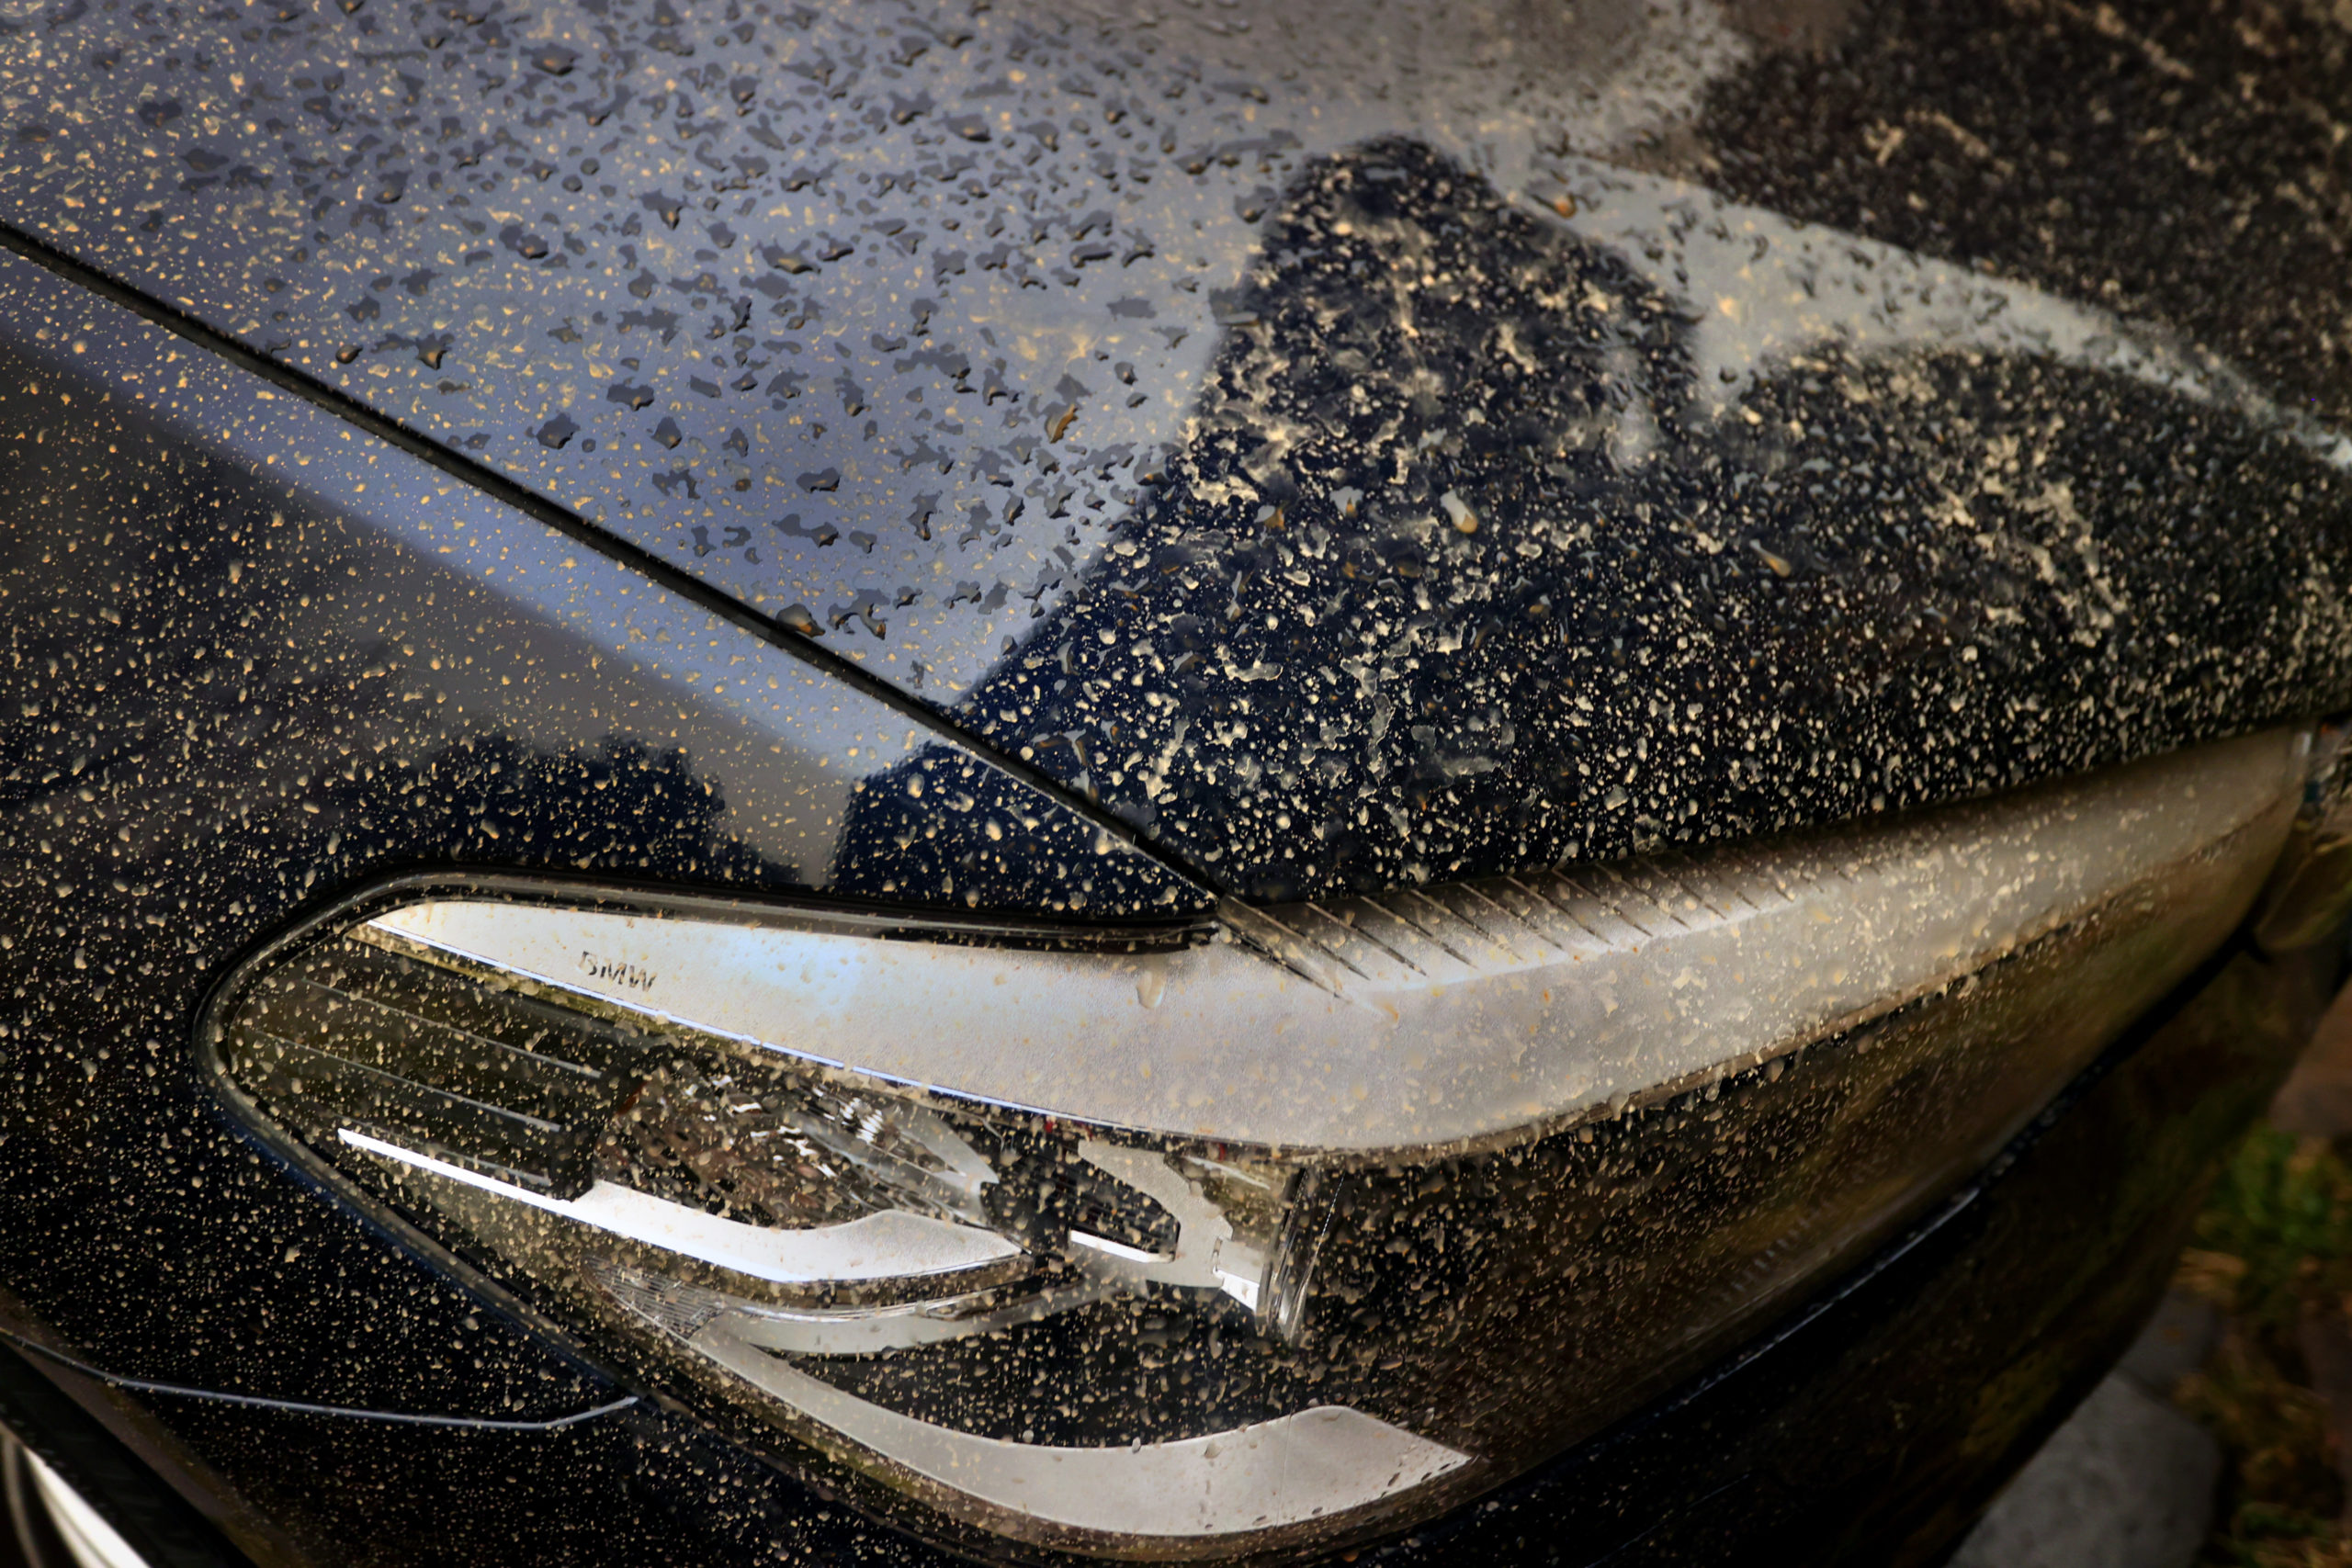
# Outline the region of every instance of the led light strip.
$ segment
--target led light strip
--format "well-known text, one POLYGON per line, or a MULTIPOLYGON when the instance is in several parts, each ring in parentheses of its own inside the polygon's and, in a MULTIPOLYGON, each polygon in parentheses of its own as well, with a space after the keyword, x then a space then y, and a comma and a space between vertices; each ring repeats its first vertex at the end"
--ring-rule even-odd
POLYGON ((2208 906, 2245 897, 2285 839, 2309 773, 2309 736, 2274 730, 1983 802, 1689 860, 1470 882, 1379 898, 1225 913, 1222 941, 1179 951, 1136 953, 883 939, 842 919, 747 904, 659 913, 464 896, 439 896, 378 915, 361 933, 387 945, 455 957, 637 1015, 881 1078, 1142 1132, 1329 1152, 1411 1148, 1496 1135, 1734 1068, 1882 1015, 2130 895, 2208 906))
POLYGON ((842 1284, 877 1280, 933 1280, 944 1292, 955 1289, 955 1276, 1023 1257, 1019 1248, 993 1232, 896 1210, 875 1213, 843 1224, 796 1230, 759 1226, 724 1218, 607 1181, 597 1181, 577 1200, 555 1199, 345 1127, 336 1136, 353 1148, 634 1241, 763 1280, 789 1284, 842 1284))
POLYGON ((1243 1534, 1341 1514, 1398 1495, 1461 1469, 1471 1458, 1347 1406, 1320 1405, 1228 1431, 1175 1441, 1089 1448, 1026 1444, 959 1432, 860 1399, 778 1359, 741 1333, 732 1314, 723 1314, 692 1335, 691 1347, 816 1422, 888 1458, 895 1465, 957 1494, 1044 1524, 1120 1536, 1176 1540, 1243 1534))
MULTIPOLYGON (((962 1432, 863 1400, 779 1359, 777 1353, 854 1353, 968 1333, 971 1325, 925 1320, 934 1303, 870 1311, 809 1313, 729 1304, 675 1323, 648 1315, 701 1354, 786 1404, 800 1417, 874 1451, 908 1473, 1046 1526, 1176 1540, 1236 1535, 1305 1522, 1391 1498, 1468 1465, 1470 1457, 1347 1406, 1320 1405, 1228 1431, 1167 1442, 1085 1448, 1016 1442, 962 1432)), ((348 1128, 336 1134, 345 1145, 430 1176, 465 1185, 597 1229, 755 1277, 786 1282, 939 1275, 1019 1254, 993 1234, 894 1211, 804 1232, 748 1226, 601 1181, 578 1200, 556 1200, 348 1128)), ((1028 1303, 1006 1320, 1031 1320, 1072 1301, 1028 1303)))

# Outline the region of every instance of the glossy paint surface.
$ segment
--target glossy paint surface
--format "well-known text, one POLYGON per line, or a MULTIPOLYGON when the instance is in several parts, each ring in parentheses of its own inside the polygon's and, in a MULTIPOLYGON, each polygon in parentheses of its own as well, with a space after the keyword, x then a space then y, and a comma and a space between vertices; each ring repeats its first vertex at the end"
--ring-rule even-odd
POLYGON ((1132 849, 910 717, 849 689, 775 645, 27 262, 0 260, 0 314, 9 333, 6 616, 12 662, 7 787, 28 822, 49 818, 53 831, 20 842, 19 888, 62 904, 103 891, 61 868, 86 818, 117 822, 107 857, 129 899, 107 918, 136 920, 160 906, 251 940, 241 909, 419 863, 556 866, 944 906, 1078 917, 1183 914, 1202 897, 1132 849), (231 826, 256 836, 244 869, 271 894, 220 886, 180 840, 231 826))
POLYGON ((1699 1385, 1569 1456, 1550 1473, 1365 1560, 1396 1564, 1651 1565, 1792 1562, 1915 1568, 1943 1562, 1958 1535, 2127 1346, 2168 1282, 2208 1182, 2280 1079, 2340 977, 2336 956, 2323 945, 2280 955, 2241 950, 2217 958, 2173 1011, 2125 1041, 1980 1179, 1964 1185, 1921 1230, 1699 1385))
MULTIPOLYGON (((821 680, 717 602, 666 598, 583 545, 10 263, 5 370, 6 682, 0 685, 0 1321, 128 1374, 259 1398, 244 1406, 82 1388, 271 1562, 485 1562, 527 1520, 547 1562, 926 1562, 931 1554, 687 1422, 642 1405, 552 1431, 381 1424, 266 1402, 531 1423, 600 1408, 623 1392, 605 1373, 413 1258, 226 1125, 187 1073, 187 1026, 208 987, 261 938, 360 877, 456 863, 1081 917, 1179 916, 1222 890, 1288 898, 1617 854, 1966 795, 2339 705, 2350 694, 2334 126, 2347 118, 2344 29, 2318 6, 2222 26, 2184 7, 1303 6, 1283 9, 824 6, 194 6, 52 0, 0 10, 0 218, 480 461, 898 689, 903 705, 821 680), (1157 838, 1156 860, 931 726, 919 703, 1157 838)), ((2041 1178, 1904 1287, 1860 1297, 1769 1379, 1468 1521, 1491 1536, 1397 1542, 1399 1560, 1719 1557, 1760 1531, 1938 1540, 2157 1276, 2211 1153, 2250 1112, 2286 1035, 2261 987, 2086 1106, 2041 1178), (1894 1386, 1941 1398, 1917 1433, 1854 1425, 1894 1386)))
MULTIPOLYGON (((739 891, 810 891, 887 902, 1168 919, 1201 902, 1160 867, 914 721, 811 671, 792 654, 35 266, 1 262, 0 617, 8 675, 1 734, 0 1102, 0 1325, 129 1376, 261 1399, 474 1420, 557 1419, 616 1397, 601 1376, 418 1262, 222 1123, 187 1055, 198 1008, 231 963, 334 889, 395 871, 468 864, 584 870, 739 891), (923 838, 865 805, 862 788, 885 771, 933 780, 923 838)), ((233 1410, 166 1398, 149 1449, 196 1468, 233 1410)), ((249 1550, 279 1528, 242 1518, 249 1550)))
POLYGON ((0 217, 512 477, 844 655, 1115 811, 1227 889, 1269 898, 1390 886, 1808 823, 1969 794, 2204 739, 2352 696, 2343 457, 2325 333, 2280 310, 2329 311, 2318 266, 2278 294, 2224 285, 2223 254, 2334 254, 2321 124, 2346 89, 2340 28, 2262 27, 2236 43, 2161 6, 2121 14, 1747 5, 1194 7, 673 5, 286 6, 217 16, 126 0, 51 0, 0 37, 0 217), (2222 145, 2260 197, 2234 227, 2193 146, 2222 145), (2171 248, 2090 200, 2110 164, 2171 248), (2177 252, 2195 288, 2151 282, 2177 252))

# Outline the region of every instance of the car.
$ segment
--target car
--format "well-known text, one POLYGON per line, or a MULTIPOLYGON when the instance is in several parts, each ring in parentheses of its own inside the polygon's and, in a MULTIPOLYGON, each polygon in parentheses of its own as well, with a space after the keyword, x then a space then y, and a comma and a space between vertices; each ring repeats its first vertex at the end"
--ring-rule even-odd
POLYGON ((12 0, 0 9, 0 1470, 26 1560, 41 1564, 1939 1562, 2147 1318, 2208 1185, 2342 981, 2352 872, 2341 716, 2352 709, 2352 393, 2335 154, 2352 40, 2341 6, 1522 0, 12 0))

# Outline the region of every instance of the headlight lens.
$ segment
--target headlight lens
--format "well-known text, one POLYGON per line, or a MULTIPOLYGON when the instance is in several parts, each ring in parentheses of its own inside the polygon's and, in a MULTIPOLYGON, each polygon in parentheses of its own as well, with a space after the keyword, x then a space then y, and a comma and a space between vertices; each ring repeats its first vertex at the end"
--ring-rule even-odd
POLYGON ((755 1412, 865 1501, 966 1548, 1153 1558, 1277 1555, 1347 1543, 1430 1516, 1560 1450, 1723 1351, 1982 1163, 2127 1022, 2180 980, 2243 917, 2286 835, 2310 767, 2304 737, 2272 734, 1974 806, 1699 860, 1488 881, 1347 904, 1227 912, 1215 929, 1104 933, 506 884, 392 890, 288 941, 224 992, 207 1035, 234 1098, 506 1282, 684 1394, 755 1412))

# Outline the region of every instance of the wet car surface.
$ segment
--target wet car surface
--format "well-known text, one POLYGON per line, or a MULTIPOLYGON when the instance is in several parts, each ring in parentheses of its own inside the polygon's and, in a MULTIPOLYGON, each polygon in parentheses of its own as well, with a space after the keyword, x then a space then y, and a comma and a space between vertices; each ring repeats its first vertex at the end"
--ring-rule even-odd
POLYGON ((2341 396, 2332 151, 2352 35, 2315 9, 2217 21, 2158 7, 1236 6, 114 6, 68 0, 9 14, 0 44, 0 224, 6 224, 8 707, 6 1331, 91 1412, 82 1479, 124 1439, 215 1532, 262 1561, 463 1562, 507 1543, 545 1561, 1164 1557, 1758 1555, 1845 1517, 1838 1551, 1930 1560, 2129 1334, 2203 1177, 2336 978, 2335 729, 2352 687, 2341 396), (605 1187, 768 1235, 896 1215, 981 1271, 915 1329, 867 1278, 746 1272, 733 1230, 667 1275, 605 1187), (346 1041, 341 1009, 396 995, 400 1015, 525 1052, 493 1069, 400 1039, 346 1041), (1231 1442, 1294 1454, 1324 1493, 1227 1493, 1231 1442), (732 1152, 757 1134, 846 1185, 814 1195, 732 1152), (1203 1512, 1112 1517, 1094 1501, 1199 1485, 1203 1512), (797 980, 748 1012, 727 991, 745 953, 797 980), (1934 1438, 1909 1451, 1855 1411, 1917 1406, 1934 1438), (1032 1461, 1108 1479, 1042 1497, 1032 1461))

